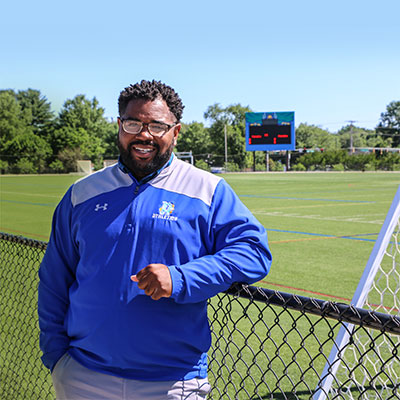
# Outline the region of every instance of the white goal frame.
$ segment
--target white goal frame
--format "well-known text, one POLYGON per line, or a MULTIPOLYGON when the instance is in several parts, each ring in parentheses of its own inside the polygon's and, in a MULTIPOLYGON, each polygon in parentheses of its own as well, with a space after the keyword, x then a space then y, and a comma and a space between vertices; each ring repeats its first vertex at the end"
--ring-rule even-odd
MULTIPOLYGON (((400 215, 400 184, 374 246, 352 300, 351 304, 357 307, 363 307, 366 301, 369 292, 374 282, 375 277, 378 271, 392 235, 396 227, 399 223, 400 215)), ((323 380, 319 384, 316 392, 313 397, 313 400, 325 400, 330 390, 337 371, 341 362, 339 355, 343 353, 343 349, 347 344, 354 325, 350 324, 344 324, 340 329, 322 374, 323 380)))

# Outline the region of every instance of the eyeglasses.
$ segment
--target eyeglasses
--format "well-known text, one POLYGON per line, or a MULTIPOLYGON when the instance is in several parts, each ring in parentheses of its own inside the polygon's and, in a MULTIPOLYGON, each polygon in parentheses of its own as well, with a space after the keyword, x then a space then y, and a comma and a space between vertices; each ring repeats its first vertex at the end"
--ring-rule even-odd
POLYGON ((141 133, 145 125, 152 136, 159 137, 163 136, 167 132, 173 127, 178 124, 168 125, 170 124, 158 123, 159 122, 144 123, 140 121, 128 119, 124 119, 120 118, 122 125, 123 129, 126 133, 135 135, 141 133))

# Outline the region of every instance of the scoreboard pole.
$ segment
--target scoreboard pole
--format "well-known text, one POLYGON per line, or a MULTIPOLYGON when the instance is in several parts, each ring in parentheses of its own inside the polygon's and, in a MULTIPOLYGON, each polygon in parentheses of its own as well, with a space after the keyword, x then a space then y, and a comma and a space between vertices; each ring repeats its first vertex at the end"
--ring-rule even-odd
POLYGON ((266 172, 269 172, 269 153, 270 152, 266 151, 266 172))

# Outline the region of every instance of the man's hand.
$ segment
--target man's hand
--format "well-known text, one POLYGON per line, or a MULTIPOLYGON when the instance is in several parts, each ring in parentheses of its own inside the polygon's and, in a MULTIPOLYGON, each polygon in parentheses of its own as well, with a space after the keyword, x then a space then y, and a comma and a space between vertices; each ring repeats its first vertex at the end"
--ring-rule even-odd
POLYGON ((170 297, 172 293, 172 282, 169 270, 167 266, 163 264, 149 264, 135 275, 131 275, 131 280, 138 283, 138 287, 144 290, 146 295, 150 296, 154 300, 158 300, 163 297, 170 297))

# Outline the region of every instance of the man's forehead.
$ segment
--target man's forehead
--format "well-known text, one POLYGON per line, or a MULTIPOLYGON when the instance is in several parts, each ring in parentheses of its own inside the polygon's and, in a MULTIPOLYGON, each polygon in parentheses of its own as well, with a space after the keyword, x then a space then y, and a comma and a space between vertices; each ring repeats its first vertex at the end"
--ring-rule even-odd
POLYGON ((130 100, 127 106, 125 111, 125 115, 139 114, 152 115, 162 116, 171 118, 175 119, 166 102, 161 98, 157 98, 153 100, 138 98, 140 99, 134 99, 130 100))

